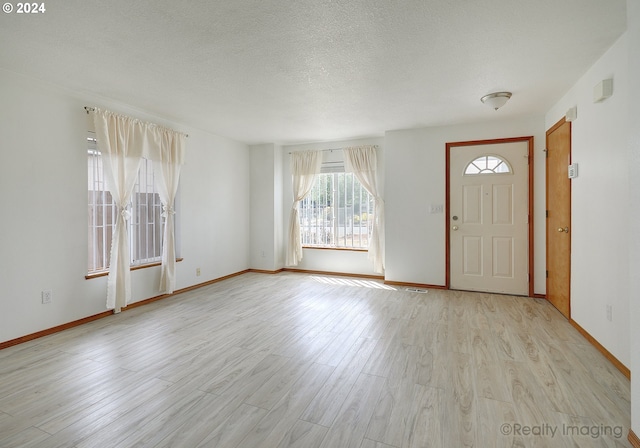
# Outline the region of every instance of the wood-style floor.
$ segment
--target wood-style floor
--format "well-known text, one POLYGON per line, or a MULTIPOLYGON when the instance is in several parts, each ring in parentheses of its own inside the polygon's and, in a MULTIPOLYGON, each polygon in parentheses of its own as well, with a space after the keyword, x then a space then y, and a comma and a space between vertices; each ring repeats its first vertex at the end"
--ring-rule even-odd
POLYGON ((285 273, 274 275, 250 273, 0 351, 0 447, 100 447, 273 447, 378 448, 401 447, 629 447, 626 439, 630 422, 630 382, 593 347, 546 301, 497 295, 435 290, 419 293, 369 280, 285 273))

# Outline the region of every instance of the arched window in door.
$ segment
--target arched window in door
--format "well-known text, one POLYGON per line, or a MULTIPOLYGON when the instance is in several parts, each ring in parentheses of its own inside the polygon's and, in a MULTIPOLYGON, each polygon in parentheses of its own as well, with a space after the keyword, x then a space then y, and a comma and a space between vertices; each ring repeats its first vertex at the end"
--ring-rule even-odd
POLYGON ((464 175, 491 174, 509 174, 513 172, 511 167, 508 162, 499 156, 491 155, 483 155, 470 162, 466 167, 464 171, 464 175))

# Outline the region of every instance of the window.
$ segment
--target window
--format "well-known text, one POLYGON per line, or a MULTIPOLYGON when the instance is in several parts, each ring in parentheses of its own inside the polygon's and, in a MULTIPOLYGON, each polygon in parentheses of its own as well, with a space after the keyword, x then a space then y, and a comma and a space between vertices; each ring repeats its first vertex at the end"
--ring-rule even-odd
MULTIPOLYGON (((131 252, 130 265, 135 266, 161 261, 163 233, 162 205, 158 194, 155 188, 155 179, 152 161, 144 159, 139 170, 137 180, 129 207, 131 214, 129 221, 129 232, 131 252)), ((91 132, 87 138, 88 144, 88 223, 89 227, 88 244, 88 274, 105 271, 109 269, 111 242, 117 211, 111 195, 106 189, 104 171, 101 155, 97 149, 95 135, 91 132)))
POLYGON ((513 173, 507 161, 497 156, 491 155, 485 155, 480 157, 479 157, 468 164, 464 172, 465 175, 485 174, 492 174, 513 173))
POLYGON ((300 221, 302 245, 309 247, 323 247, 361 249, 368 249, 373 226, 374 199, 351 173, 339 172, 323 172, 317 176, 314 186, 308 196, 300 204, 300 221))

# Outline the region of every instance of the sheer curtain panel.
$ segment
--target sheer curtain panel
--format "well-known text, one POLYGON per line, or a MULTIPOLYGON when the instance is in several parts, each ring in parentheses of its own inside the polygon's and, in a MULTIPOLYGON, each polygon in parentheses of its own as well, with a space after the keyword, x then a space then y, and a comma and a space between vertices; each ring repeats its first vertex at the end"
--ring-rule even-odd
POLYGON ((174 203, 178 187, 181 167, 184 162, 184 156, 185 138, 184 134, 161 128, 157 128, 153 134, 158 150, 158 160, 154 160, 154 172, 159 174, 160 180, 157 185, 158 192, 163 206, 163 215, 165 222, 163 240, 161 274, 159 289, 161 293, 171 293, 175 290, 176 278, 175 268, 176 263, 174 203))
POLYGON ((316 175, 320 172, 322 160, 321 151, 302 151, 291 153, 290 157, 293 187, 293 202, 290 219, 286 264, 290 266, 296 266, 303 257, 300 229, 299 212, 299 202, 311 191, 316 175))
POLYGON ((357 179, 374 198, 374 220, 371 239, 368 251, 368 257, 373 263, 375 273, 383 273, 385 266, 384 213, 384 202, 377 187, 377 161, 376 150, 374 146, 364 146, 362 147, 352 147, 343 149, 345 161, 345 171, 349 172, 353 172, 357 179))
POLYGON ((133 119, 96 108, 93 113, 98 148, 101 153, 105 171, 105 179, 107 188, 110 192, 117 207, 117 217, 112 239, 109 273, 107 283, 107 309, 113 309, 118 312, 131 301, 129 228, 128 220, 132 217, 128 208, 142 158, 146 139, 144 124, 133 119))

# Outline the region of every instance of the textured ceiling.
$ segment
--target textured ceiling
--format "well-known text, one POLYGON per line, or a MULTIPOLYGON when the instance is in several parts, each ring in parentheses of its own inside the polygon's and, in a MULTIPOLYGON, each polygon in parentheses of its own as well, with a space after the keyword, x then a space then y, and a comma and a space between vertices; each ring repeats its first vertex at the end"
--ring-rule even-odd
POLYGON ((212 0, 206 1, 48 0, 45 14, 1 14, 0 19, 0 68, 44 80, 77 91, 98 94, 176 121, 248 143, 295 143, 379 135, 388 130, 479 121, 543 113, 626 31, 625 0, 212 0), (496 113, 480 103, 479 97, 496 90, 512 90, 513 98, 496 113))

